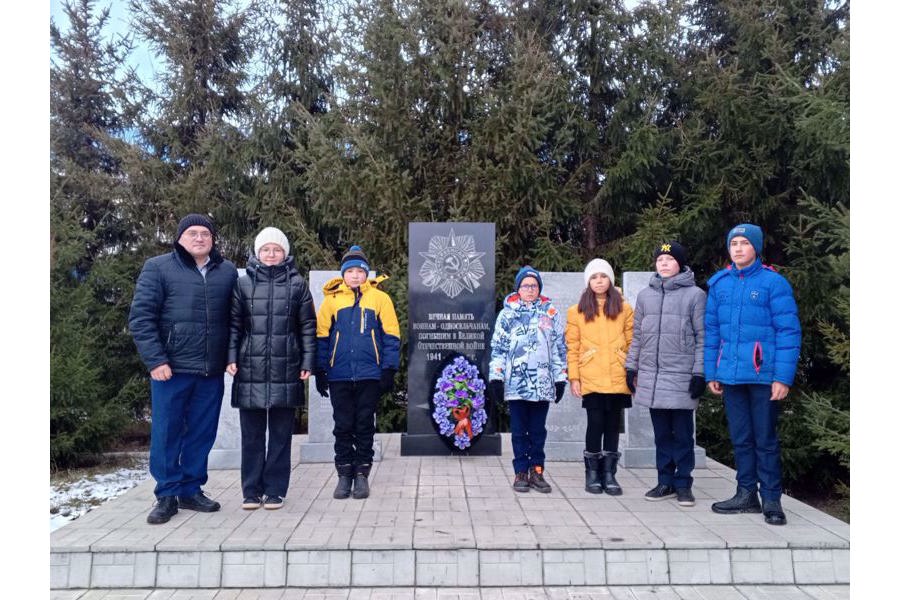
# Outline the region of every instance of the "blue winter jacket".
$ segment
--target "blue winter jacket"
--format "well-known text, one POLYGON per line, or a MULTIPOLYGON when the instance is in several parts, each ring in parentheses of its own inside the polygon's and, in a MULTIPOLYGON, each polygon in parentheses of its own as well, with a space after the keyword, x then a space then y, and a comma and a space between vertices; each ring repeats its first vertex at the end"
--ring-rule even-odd
POLYGON ((333 278, 323 286, 324 298, 317 315, 317 370, 326 373, 330 381, 379 380, 383 370, 398 370, 400 357, 400 332, 395 310, 390 297, 378 286, 389 277, 382 275, 373 280, 367 280, 355 291, 347 286, 340 277, 333 278))
POLYGON ((211 253, 205 278, 199 271, 193 258, 176 240, 173 252, 147 259, 137 281, 129 317, 129 327, 142 361, 149 370, 168 363, 173 372, 204 375, 222 375, 225 369, 229 338, 229 319, 232 290, 237 277, 237 270, 233 263, 223 258, 214 247, 211 253))
POLYGON ((790 284, 784 277, 758 259, 745 269, 739 269, 733 264, 717 273, 709 280, 705 324, 704 364, 706 381, 717 381, 723 384, 770 384, 775 380, 791 387, 800 353, 801 331, 797 307, 790 284))
POLYGON ((547 297, 541 296, 533 302, 527 304, 521 301, 517 292, 506 297, 503 308, 497 317, 491 343, 491 355, 488 379, 504 381, 506 400, 551 401, 555 399, 555 383, 567 381, 567 351, 564 334, 565 320, 547 297))

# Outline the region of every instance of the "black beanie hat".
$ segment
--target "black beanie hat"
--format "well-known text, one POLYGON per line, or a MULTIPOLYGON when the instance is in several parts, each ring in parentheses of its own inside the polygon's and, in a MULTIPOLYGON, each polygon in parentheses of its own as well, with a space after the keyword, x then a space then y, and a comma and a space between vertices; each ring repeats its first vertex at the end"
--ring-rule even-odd
POLYGON ((195 226, 201 226, 207 228, 215 240, 216 232, 214 226, 209 218, 199 214, 193 213, 187 215, 179 222, 175 239, 177 242, 188 228, 195 226))
POLYGON ((656 247, 653 257, 654 261, 662 254, 666 254, 671 256, 675 259, 679 266, 681 271, 684 271, 687 265, 687 252, 684 246, 674 240, 664 242, 656 247))

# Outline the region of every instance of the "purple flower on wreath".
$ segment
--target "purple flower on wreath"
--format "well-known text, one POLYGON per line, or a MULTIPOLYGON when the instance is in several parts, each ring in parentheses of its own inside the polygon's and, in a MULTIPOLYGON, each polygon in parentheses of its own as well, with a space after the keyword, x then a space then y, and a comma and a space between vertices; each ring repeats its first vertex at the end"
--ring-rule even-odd
POLYGON ((455 446, 461 450, 470 447, 474 438, 482 432, 487 419, 484 396, 485 384, 479 373, 478 369, 463 356, 459 356, 444 368, 435 386, 435 392, 433 396, 434 408, 432 416, 442 436, 451 437, 455 446), (463 427, 457 433, 458 423, 452 409, 468 408, 469 428, 463 427))

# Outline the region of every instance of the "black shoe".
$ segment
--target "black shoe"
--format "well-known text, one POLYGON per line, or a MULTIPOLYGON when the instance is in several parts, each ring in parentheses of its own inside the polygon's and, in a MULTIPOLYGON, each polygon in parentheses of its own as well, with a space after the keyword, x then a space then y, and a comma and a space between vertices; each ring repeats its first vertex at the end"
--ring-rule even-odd
POLYGON ((200 512, 214 512, 219 511, 221 507, 220 503, 214 501, 207 497, 202 490, 193 495, 188 497, 184 496, 178 496, 178 506, 183 509, 194 510, 200 512))
POLYGON ((779 500, 765 500, 762 504, 762 510, 765 522, 771 525, 786 525, 786 517, 783 511, 779 500))
POLYGON ((353 483, 353 474, 354 472, 352 463, 347 465, 339 465, 336 467, 338 474, 338 482, 332 496, 336 499, 345 499, 350 497, 353 483))
POLYGON ((512 487, 517 492, 530 492, 530 486, 528 480, 528 472, 518 472, 515 476, 515 480, 512 487))
POLYGON ((363 499, 369 497, 370 491, 367 475, 357 474, 353 481, 352 497, 356 499, 363 499))
POLYGON ((695 499, 690 488, 677 488, 676 491, 677 503, 681 506, 690 507, 695 505, 695 499))
POLYGON ((617 471, 617 464, 620 454, 616 452, 604 452, 602 460, 603 465, 602 482, 603 488, 606 493, 613 496, 618 496, 622 494, 622 488, 616 480, 614 475, 617 471))
POLYGON ((176 496, 166 496, 158 499, 156 504, 146 519, 148 524, 160 524, 168 522, 173 515, 177 514, 178 510, 178 502, 176 496))
POLYGON ((649 501, 659 501, 674 497, 676 496, 676 491, 671 485, 659 484, 657 486, 647 492, 644 497, 649 501))
POLYGON ((260 508, 262 505, 262 499, 258 496, 250 496, 244 498, 242 504, 242 508, 246 510, 254 510, 260 508))
POLYGON ((719 514, 760 513, 761 509, 757 492, 754 490, 738 487, 735 495, 731 498, 727 500, 714 503, 711 506, 711 510, 719 514))
POLYGON ((264 501, 263 507, 268 510, 273 510, 280 509, 283 505, 283 498, 279 496, 275 495, 266 495, 264 501))
POLYGON ((545 480, 543 476, 543 466, 533 466, 529 468, 528 482, 530 487, 542 493, 549 493, 552 491, 552 487, 545 480))
POLYGON ((356 473, 354 478, 352 496, 356 499, 363 499, 369 497, 370 489, 368 479, 371 469, 371 464, 357 466, 355 470, 356 473))
POLYGON ((600 476, 600 462, 602 454, 599 452, 595 453, 589 452, 585 450, 583 454, 585 467, 585 491, 595 494, 599 494, 603 493, 603 488, 600 476))

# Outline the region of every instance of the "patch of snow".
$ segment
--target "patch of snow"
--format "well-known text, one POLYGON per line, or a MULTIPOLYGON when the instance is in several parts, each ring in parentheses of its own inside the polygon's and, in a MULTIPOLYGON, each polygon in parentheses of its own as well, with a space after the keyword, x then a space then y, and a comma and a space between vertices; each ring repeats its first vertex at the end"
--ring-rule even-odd
POLYGON ((148 460, 144 458, 139 460, 134 467, 117 469, 112 472, 82 478, 78 480, 50 485, 50 532, 56 530, 89 511, 93 508, 117 497, 148 478, 148 460))

